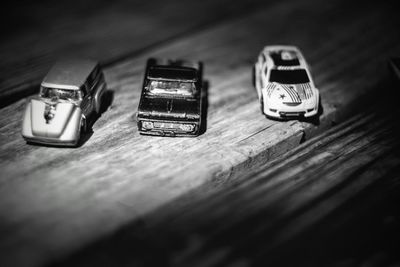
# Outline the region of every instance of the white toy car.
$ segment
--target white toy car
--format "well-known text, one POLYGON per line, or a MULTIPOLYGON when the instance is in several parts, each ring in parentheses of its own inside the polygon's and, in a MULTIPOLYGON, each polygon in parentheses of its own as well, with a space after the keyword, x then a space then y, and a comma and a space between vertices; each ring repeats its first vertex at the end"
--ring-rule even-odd
POLYGON ((106 85, 103 74, 99 65, 95 62, 88 60, 68 60, 58 62, 49 72, 44 79, 41 84, 39 95, 30 100, 26 108, 23 120, 22 131, 22 135, 27 142, 46 144, 50 145, 73 146, 77 145, 82 131, 86 131, 89 117, 101 111, 101 103, 102 97, 106 89, 106 85))
POLYGON ((308 66, 302 54, 298 48, 293 46, 266 46, 260 54, 254 68, 254 85, 257 91, 261 107, 262 113, 268 117, 277 118, 310 117, 318 114, 319 100, 319 91, 315 86, 308 66))

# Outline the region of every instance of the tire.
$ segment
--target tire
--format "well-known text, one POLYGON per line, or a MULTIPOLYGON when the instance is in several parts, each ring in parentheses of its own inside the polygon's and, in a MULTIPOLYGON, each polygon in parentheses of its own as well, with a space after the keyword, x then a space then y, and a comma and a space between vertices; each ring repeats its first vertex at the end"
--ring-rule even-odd
POLYGON ((81 132, 86 133, 87 131, 87 122, 85 117, 82 117, 81 122, 80 132, 81 131, 80 133, 83 133, 81 132))
POLYGON ((102 110, 103 96, 105 94, 101 94, 99 97, 98 101, 96 103, 95 113, 98 115, 100 115, 102 110))

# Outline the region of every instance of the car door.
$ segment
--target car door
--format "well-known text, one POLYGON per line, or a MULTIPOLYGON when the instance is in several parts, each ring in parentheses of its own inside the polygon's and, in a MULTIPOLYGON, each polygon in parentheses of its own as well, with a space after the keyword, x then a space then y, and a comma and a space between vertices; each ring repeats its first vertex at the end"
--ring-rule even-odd
POLYGON ((101 71, 100 73, 96 78, 95 83, 93 86, 93 95, 94 107, 97 113, 101 112, 100 111, 101 105, 102 105, 103 95, 106 89, 106 85, 103 73, 101 71))
POLYGON ((84 97, 81 103, 82 114, 87 118, 91 113, 93 109, 93 98, 91 93, 90 90, 89 91, 86 83, 81 90, 82 90, 82 95, 83 93, 84 97))
POLYGON ((105 90, 105 83, 104 76, 100 69, 101 68, 97 66, 88 79, 88 84, 90 88, 90 94, 92 95, 93 107, 93 111, 94 109, 97 113, 100 112, 101 103, 102 99, 102 96, 105 90))

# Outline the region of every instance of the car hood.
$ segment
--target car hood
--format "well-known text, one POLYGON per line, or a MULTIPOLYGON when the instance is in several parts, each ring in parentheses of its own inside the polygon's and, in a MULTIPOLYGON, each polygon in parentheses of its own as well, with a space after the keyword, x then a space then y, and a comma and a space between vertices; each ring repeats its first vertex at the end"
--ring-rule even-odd
POLYGON ((312 87, 310 83, 298 84, 281 84, 271 83, 267 85, 267 93, 268 97, 275 101, 278 101, 284 103, 295 104, 299 104, 313 98, 314 94, 312 87))
POLYGON ((139 108, 139 116, 156 117, 163 119, 169 118, 174 119, 191 119, 198 120, 200 117, 200 101, 197 99, 173 98, 157 98, 153 97, 143 96, 139 108))
POLYGON ((71 119, 73 114, 79 107, 72 103, 64 102, 48 102, 35 99, 31 99, 31 124, 32 134, 35 136, 39 136, 51 138, 57 138, 61 136, 71 119))

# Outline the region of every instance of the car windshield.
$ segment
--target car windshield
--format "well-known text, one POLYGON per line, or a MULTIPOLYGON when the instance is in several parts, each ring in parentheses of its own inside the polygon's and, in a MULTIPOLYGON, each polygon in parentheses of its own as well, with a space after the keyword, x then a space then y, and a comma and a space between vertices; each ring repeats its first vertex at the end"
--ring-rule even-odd
POLYGON ((270 82, 275 82, 283 84, 292 84, 307 83, 310 81, 307 73, 304 69, 286 70, 282 70, 272 69, 270 75, 270 82))
POLYGON ((46 98, 51 98, 49 99, 55 98, 65 100, 78 101, 82 99, 82 95, 80 90, 75 90, 61 89, 55 88, 41 87, 40 94, 41 97, 46 98))
POLYGON ((150 94, 157 95, 165 95, 183 97, 193 96, 195 92, 195 86, 193 82, 174 81, 158 80, 155 80, 151 81, 148 87, 148 91, 150 94))

